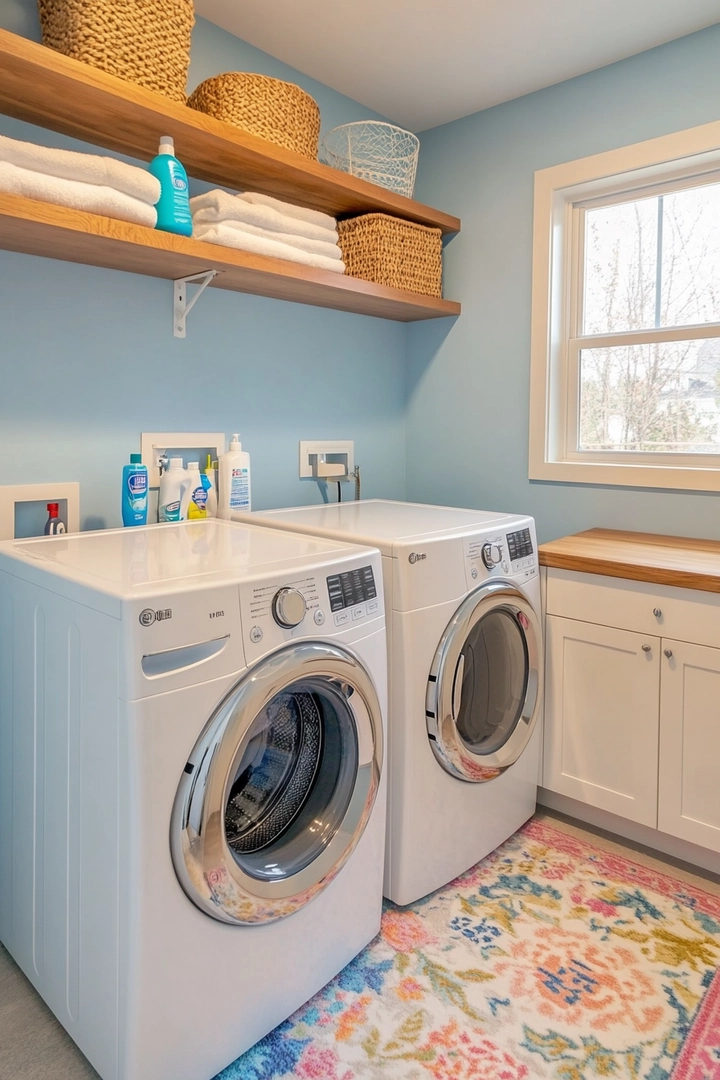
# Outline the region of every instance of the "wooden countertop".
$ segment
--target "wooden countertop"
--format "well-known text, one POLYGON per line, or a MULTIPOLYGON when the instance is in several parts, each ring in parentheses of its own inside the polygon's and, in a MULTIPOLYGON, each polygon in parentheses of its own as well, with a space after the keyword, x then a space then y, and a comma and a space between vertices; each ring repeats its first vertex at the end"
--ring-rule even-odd
POLYGON ((543 566, 706 591, 720 592, 720 542, 708 540, 595 528, 540 545, 539 562, 543 566))

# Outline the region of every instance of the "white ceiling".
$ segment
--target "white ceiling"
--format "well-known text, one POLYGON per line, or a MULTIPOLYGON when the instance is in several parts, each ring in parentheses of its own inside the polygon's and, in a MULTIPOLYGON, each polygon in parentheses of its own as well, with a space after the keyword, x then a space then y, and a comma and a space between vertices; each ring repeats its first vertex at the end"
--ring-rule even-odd
POLYGON ((595 69, 719 22, 719 0, 363 0, 362 4, 348 0, 194 0, 197 14, 402 126, 418 132, 595 69))

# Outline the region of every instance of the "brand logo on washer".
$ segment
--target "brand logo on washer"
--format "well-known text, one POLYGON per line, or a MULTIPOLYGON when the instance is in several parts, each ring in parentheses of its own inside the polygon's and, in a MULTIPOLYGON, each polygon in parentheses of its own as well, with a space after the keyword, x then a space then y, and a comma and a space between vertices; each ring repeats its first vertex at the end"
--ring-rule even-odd
POLYGON ((408 561, 412 564, 414 564, 422 560, 425 560, 427 557, 426 553, 411 552, 408 557, 408 561))
POLYGON ((172 618, 172 608, 156 610, 149 609, 143 609, 139 616, 139 621, 142 626, 148 627, 156 621, 162 621, 172 618))

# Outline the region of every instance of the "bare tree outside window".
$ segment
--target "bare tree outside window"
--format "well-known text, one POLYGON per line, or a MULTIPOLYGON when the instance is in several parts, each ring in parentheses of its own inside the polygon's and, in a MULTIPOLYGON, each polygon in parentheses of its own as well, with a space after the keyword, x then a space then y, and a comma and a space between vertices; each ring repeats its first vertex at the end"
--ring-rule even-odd
POLYGON ((720 329, 715 334, 708 325, 720 323, 720 184, 716 183, 585 209, 580 325, 578 450, 585 451, 621 451, 667 453, 716 454, 720 452, 720 329), (593 337, 604 339, 593 346, 593 337))

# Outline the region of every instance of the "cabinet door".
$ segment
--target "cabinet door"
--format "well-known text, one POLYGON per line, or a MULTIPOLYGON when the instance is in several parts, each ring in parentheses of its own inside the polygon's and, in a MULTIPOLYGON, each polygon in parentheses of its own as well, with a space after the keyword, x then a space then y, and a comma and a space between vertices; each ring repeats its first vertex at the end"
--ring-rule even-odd
POLYGON ((658 808, 658 828, 667 833, 716 851, 720 851, 720 649, 663 639, 661 683, 659 799, 658 808))
POLYGON ((554 616, 546 616, 546 667, 544 787, 653 828, 657 822, 660 638, 554 616))

